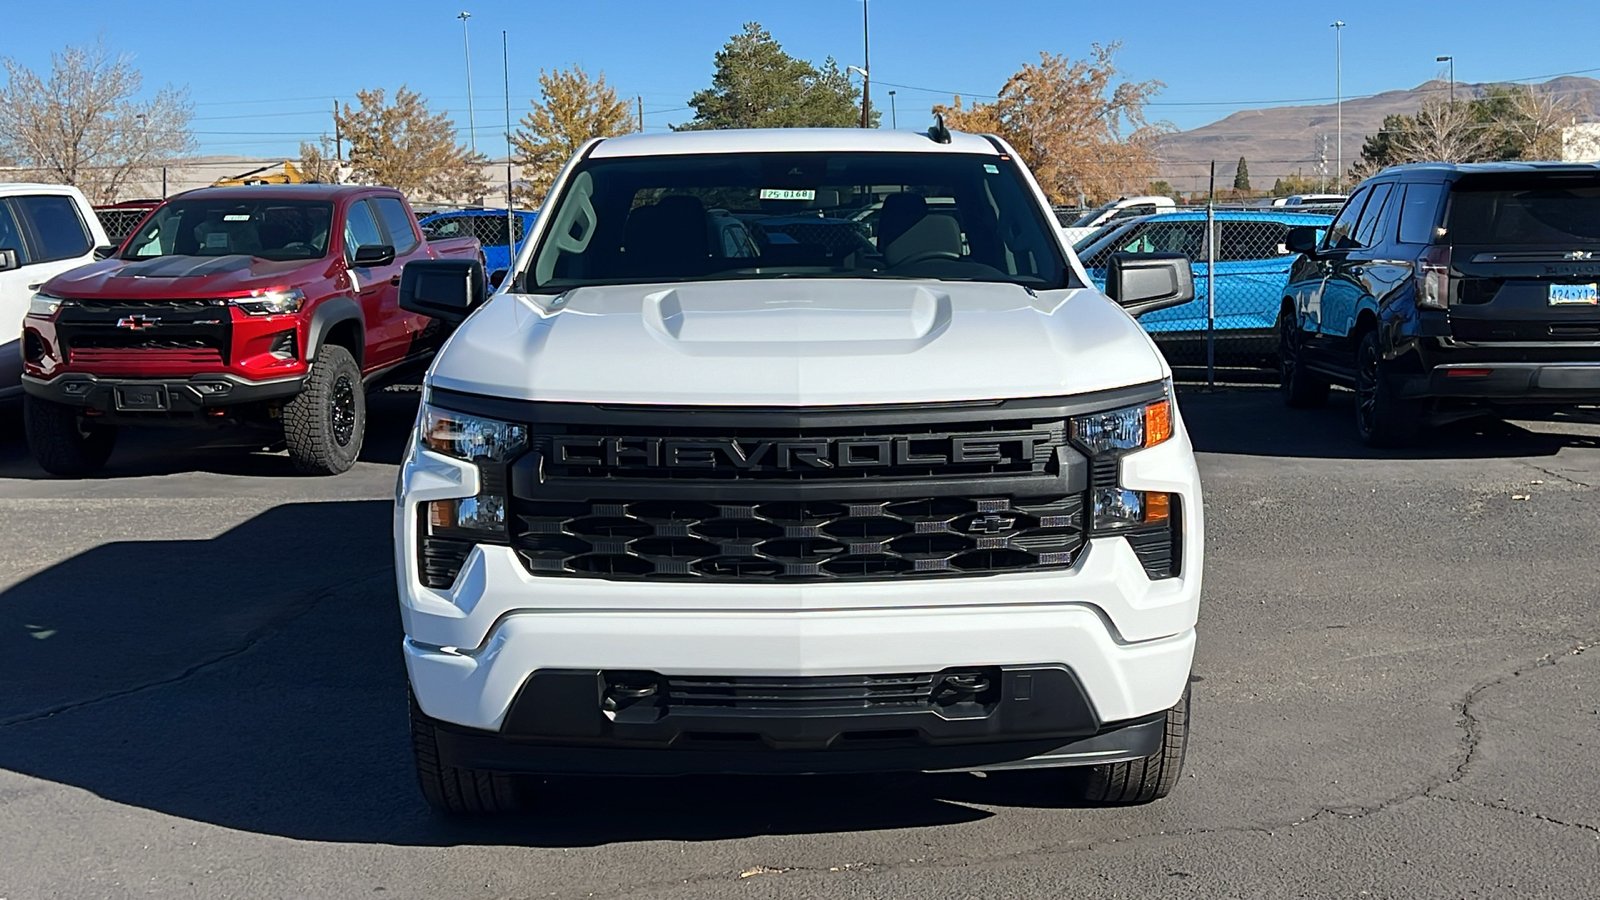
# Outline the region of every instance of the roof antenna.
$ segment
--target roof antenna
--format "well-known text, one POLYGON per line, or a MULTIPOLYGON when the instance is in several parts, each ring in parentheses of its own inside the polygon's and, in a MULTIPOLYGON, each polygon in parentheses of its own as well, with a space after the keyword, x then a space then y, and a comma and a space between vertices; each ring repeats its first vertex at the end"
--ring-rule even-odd
POLYGON ((927 136, 936 143, 947 144, 951 143, 951 133, 944 121, 943 115, 939 113, 934 113, 934 125, 928 129, 927 136))

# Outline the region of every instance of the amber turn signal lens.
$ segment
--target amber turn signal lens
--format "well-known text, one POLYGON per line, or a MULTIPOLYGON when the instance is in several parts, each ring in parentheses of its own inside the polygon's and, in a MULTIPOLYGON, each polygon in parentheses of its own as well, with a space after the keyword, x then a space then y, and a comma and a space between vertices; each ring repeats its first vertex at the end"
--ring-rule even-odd
POLYGON ((456 525, 458 500, 433 500, 428 503, 428 520, 430 525, 435 528, 451 528, 456 525))
POLYGON ((1163 492, 1145 492, 1143 524, 1159 524, 1169 520, 1171 513, 1171 494, 1163 492))
POLYGON ((1164 442, 1172 436, 1173 430, 1171 400, 1162 400, 1145 406, 1145 446, 1149 447, 1164 442))

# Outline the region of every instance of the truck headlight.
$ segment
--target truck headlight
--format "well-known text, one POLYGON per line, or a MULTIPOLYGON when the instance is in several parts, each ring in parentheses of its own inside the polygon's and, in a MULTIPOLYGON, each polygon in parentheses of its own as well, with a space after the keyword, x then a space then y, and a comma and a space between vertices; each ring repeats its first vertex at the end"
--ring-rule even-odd
POLYGON ((424 405, 419 421, 419 442, 428 450, 475 463, 479 471, 479 493, 473 497, 431 501, 425 506, 424 521, 428 535, 487 543, 506 543, 509 538, 507 527, 507 465, 528 449, 528 432, 526 426, 461 413, 424 405))
POLYGON ((1173 515, 1176 498, 1171 493, 1139 491, 1127 488, 1120 484, 1120 458, 1127 454, 1158 445, 1170 439, 1174 433, 1171 385, 1168 381, 1161 399, 1142 404, 1076 417, 1069 421, 1070 438, 1091 458, 1091 536, 1162 530, 1178 527, 1173 515))
POLYGON ((257 291, 246 297, 232 298, 228 302, 250 315, 262 316, 285 314, 297 312, 304 306, 305 294, 300 289, 276 289, 278 290, 257 291))
POLYGON ((35 293, 30 300, 26 316, 48 319, 54 317, 61 307, 70 302, 59 298, 42 293, 35 293))

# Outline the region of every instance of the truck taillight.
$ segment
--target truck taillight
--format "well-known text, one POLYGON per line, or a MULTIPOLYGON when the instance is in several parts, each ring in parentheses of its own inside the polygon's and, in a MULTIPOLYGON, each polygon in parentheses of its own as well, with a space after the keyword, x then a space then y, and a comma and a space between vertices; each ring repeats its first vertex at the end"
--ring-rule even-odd
POLYGON ((1419 260, 1416 271, 1417 285, 1417 305, 1423 308, 1446 309, 1449 304, 1451 253, 1448 245, 1435 245, 1427 249, 1419 260))

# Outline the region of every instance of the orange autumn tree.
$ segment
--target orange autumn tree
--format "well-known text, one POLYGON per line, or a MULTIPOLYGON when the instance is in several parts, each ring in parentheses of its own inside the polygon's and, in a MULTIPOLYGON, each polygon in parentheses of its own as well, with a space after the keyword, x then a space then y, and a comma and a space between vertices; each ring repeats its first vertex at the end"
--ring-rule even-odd
POLYGON ((1145 120, 1145 105, 1165 85, 1158 81, 1129 82, 1122 79, 1113 59, 1121 43, 1094 44, 1089 58, 1077 60, 1042 52, 1040 64, 1028 64, 1008 79, 995 102, 964 106, 959 95, 952 106, 935 106, 951 129, 999 135, 1013 146, 1034 173, 1053 204, 1076 204, 1081 197, 1092 205, 1138 190, 1157 176, 1156 138, 1171 127, 1145 120))

